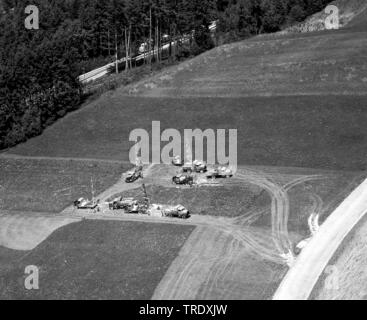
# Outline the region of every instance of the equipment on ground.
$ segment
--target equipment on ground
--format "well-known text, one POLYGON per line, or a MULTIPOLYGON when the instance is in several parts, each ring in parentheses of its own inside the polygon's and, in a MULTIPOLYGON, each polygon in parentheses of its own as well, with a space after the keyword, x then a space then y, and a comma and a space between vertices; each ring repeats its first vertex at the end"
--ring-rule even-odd
POLYGON ((90 200, 82 198, 77 199, 79 200, 74 201, 74 207, 78 209, 92 209, 90 210, 98 209, 99 211, 99 200, 95 201, 96 200, 90 200))
POLYGON ((126 183, 132 183, 136 181, 140 178, 143 178, 143 168, 142 166, 138 166, 133 170, 129 171, 125 180, 126 183))
POLYGON ((190 163, 186 163, 182 165, 182 171, 185 173, 189 173, 193 172, 198 173, 203 173, 207 172, 207 166, 205 162, 204 161, 196 160, 194 162, 190 163))
POLYGON ((192 186, 194 184, 194 180, 193 176, 190 175, 180 174, 178 175, 177 175, 172 178, 172 182, 177 185, 187 185, 192 186))
POLYGON ((172 163, 174 166, 178 166, 180 167, 184 165, 184 164, 180 156, 176 156, 172 161, 172 163))
POLYGON ((183 219, 187 219, 190 217, 190 213, 189 212, 185 207, 181 205, 177 205, 177 206, 166 208, 163 210, 163 214, 165 217, 178 218, 183 219))
POLYGON ((148 215, 154 217, 164 217, 175 218, 186 219, 190 218, 190 214, 188 210, 183 206, 182 205, 172 206, 168 205, 152 204, 149 208, 147 212, 148 215))
POLYGON ((196 160, 193 163, 193 170, 197 173, 205 173, 207 170, 207 166, 205 162, 204 161, 196 160))
POLYGON ((225 178, 229 178, 233 177, 233 172, 230 168, 224 167, 218 167, 220 168, 215 168, 208 171, 206 177, 209 179, 225 178))
POLYGON ((136 203, 136 199, 135 201, 134 198, 126 198, 120 197, 116 199, 115 199, 109 203, 109 209, 112 210, 127 210, 128 208, 136 203))

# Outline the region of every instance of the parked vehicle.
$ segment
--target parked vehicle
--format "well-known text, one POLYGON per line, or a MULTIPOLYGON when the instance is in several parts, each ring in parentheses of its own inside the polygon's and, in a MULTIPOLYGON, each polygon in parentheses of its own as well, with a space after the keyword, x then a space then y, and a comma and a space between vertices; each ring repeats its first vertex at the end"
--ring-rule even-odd
POLYGON ((126 198, 120 197, 110 202, 109 205, 110 210, 127 210, 128 207, 131 206, 136 203, 136 199, 135 201, 134 198, 126 198))
POLYGON ((192 186, 194 183, 194 178, 192 176, 183 174, 181 174, 174 176, 172 179, 173 183, 177 185, 188 185, 192 186))
POLYGON ((188 219, 190 216, 189 210, 187 210, 184 206, 180 205, 177 205, 177 206, 166 208, 163 211, 163 215, 166 217, 177 218, 184 219, 188 219))
POLYGON ((207 166, 205 162, 203 161, 195 160, 193 163, 193 168, 194 172, 199 173, 203 173, 207 171, 207 166))
POLYGON ((172 163, 174 166, 178 166, 180 167, 184 165, 184 164, 180 156, 176 156, 172 161, 172 163))
POLYGON ((126 183, 132 183, 136 181, 140 178, 143 178, 143 168, 142 166, 138 166, 133 170, 129 171, 125 180, 126 183))
POLYGON ((74 207, 78 209, 89 209, 93 210, 95 209, 99 209, 99 200, 90 200, 82 198, 77 199, 79 200, 74 201, 74 207))
POLYGON ((215 168, 208 171, 206 176, 207 176, 208 179, 227 178, 229 178, 233 177, 233 172, 230 168, 224 167, 218 167, 220 168, 215 168))
POLYGON ((164 217, 175 218, 186 219, 190 218, 190 214, 188 210, 183 206, 182 205, 172 206, 168 205, 152 204, 147 211, 148 215, 154 217, 164 217))

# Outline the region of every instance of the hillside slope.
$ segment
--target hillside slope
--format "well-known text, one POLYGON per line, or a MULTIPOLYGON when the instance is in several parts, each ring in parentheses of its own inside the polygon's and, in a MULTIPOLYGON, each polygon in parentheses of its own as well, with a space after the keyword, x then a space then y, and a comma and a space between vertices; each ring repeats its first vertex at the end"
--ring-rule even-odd
POLYGON ((316 33, 291 35, 274 35, 259 37, 219 47, 189 61, 165 71, 151 79, 139 83, 121 92, 137 96, 164 97, 229 97, 303 95, 330 95, 334 94, 351 95, 365 95, 367 91, 367 28, 358 31, 344 29, 336 31, 316 33))
POLYGON ((129 142, 129 133, 138 127, 151 132, 152 121, 161 121, 161 129, 174 128, 181 130, 191 128, 207 129, 238 128, 238 164, 245 164, 321 168, 343 170, 363 170, 367 168, 367 161, 364 150, 367 146, 367 133, 365 107, 367 100, 367 28, 361 31, 346 29, 336 31, 286 35, 268 35, 219 47, 184 63, 170 68, 133 86, 120 88, 101 97, 85 108, 69 115, 47 130, 40 136, 14 148, 8 152, 26 155, 128 160, 128 153, 133 144, 129 142))
MULTIPOLYGON (((339 20, 341 27, 346 28, 357 28, 365 25, 367 10, 367 2, 364 0, 337 0, 332 2, 329 4, 338 7, 340 20, 339 20)), ((322 11, 315 14, 308 18, 303 22, 290 27, 279 33, 285 34, 288 33, 300 33, 325 30, 325 19, 328 15, 323 11, 322 11)))

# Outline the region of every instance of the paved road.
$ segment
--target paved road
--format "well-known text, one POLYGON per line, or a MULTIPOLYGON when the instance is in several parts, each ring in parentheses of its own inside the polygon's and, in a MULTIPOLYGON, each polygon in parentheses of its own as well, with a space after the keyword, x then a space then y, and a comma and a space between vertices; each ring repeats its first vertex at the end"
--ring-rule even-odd
POLYGON ((297 259, 293 266, 289 271, 279 287, 273 298, 275 300, 305 300, 309 298, 313 290, 323 271, 345 238, 365 215, 367 212, 367 179, 355 190, 351 194, 329 217, 320 228, 318 232, 312 239, 297 259))

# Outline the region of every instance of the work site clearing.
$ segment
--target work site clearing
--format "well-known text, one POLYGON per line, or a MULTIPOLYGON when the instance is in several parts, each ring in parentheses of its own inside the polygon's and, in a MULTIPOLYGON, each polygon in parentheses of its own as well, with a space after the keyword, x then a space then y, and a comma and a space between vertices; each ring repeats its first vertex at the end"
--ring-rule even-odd
MULTIPOLYGON (((121 299, 142 298, 167 299, 270 299, 298 252, 297 244, 313 235, 307 220, 312 216, 317 216, 320 222, 364 179, 360 173, 289 168, 262 168, 241 166, 232 178, 207 179, 208 172, 191 173, 195 181, 194 185, 176 185, 171 178, 183 169, 173 165, 152 165, 142 168, 142 177, 132 183, 126 181, 128 173, 122 174, 112 186, 100 194, 95 194, 95 202, 99 204, 90 208, 78 208, 76 203, 67 207, 60 214, 8 211, 1 211, 0 242, 2 246, 14 250, 10 255, 21 255, 15 261, 26 261, 30 263, 29 256, 46 250, 48 259, 67 254, 65 249, 48 252, 47 237, 60 227, 69 234, 68 228, 86 221, 114 221, 116 227, 128 223, 132 232, 143 239, 147 236, 134 227, 144 223, 154 229, 156 225, 176 226, 171 236, 180 236, 182 230, 187 238, 182 247, 166 261, 166 271, 158 272, 159 283, 151 288, 149 298, 147 292, 131 291, 123 295, 113 291, 102 294, 101 298, 121 299), (134 203, 160 203, 171 209, 181 205, 190 210, 190 216, 180 219, 176 216, 149 214, 138 210, 131 212, 112 206, 116 200, 128 199, 134 203)), ((76 297, 78 292, 86 286, 92 286, 91 292, 95 292, 100 283, 86 280, 85 275, 78 271, 79 259, 75 256, 73 261, 68 259, 69 276, 79 283, 78 287, 65 289, 57 280, 52 280, 50 273, 60 272, 65 266, 53 265, 51 270, 44 258, 37 264, 49 285, 58 286, 60 291, 32 294, 21 288, 19 281, 23 276, 23 272, 15 273, 10 258, 1 268, 1 274, 10 280, 6 288, 0 294, 1 298, 37 298, 76 297)), ((129 264, 134 262, 127 258, 124 267, 135 270, 133 279, 141 278, 148 270, 150 256, 142 257, 142 268, 129 264)), ((70 233, 67 246, 78 252, 85 250, 79 243, 70 241, 70 233)), ((90 261, 91 271, 100 267, 99 255, 90 261)), ((101 276, 104 281, 116 277, 115 270, 101 276)), ((92 225, 93 233, 100 233, 98 225, 92 225)), ((144 241, 144 246, 158 246, 157 242, 149 243, 144 241)), ((93 187, 97 182, 92 183, 86 182, 86 186, 93 187)), ((125 277, 126 286, 133 281, 125 277)), ((98 246, 94 249, 88 246, 91 251, 99 251, 98 246)), ((136 254, 130 251, 125 257, 136 254)), ((94 193, 91 188, 89 197, 94 193)))

